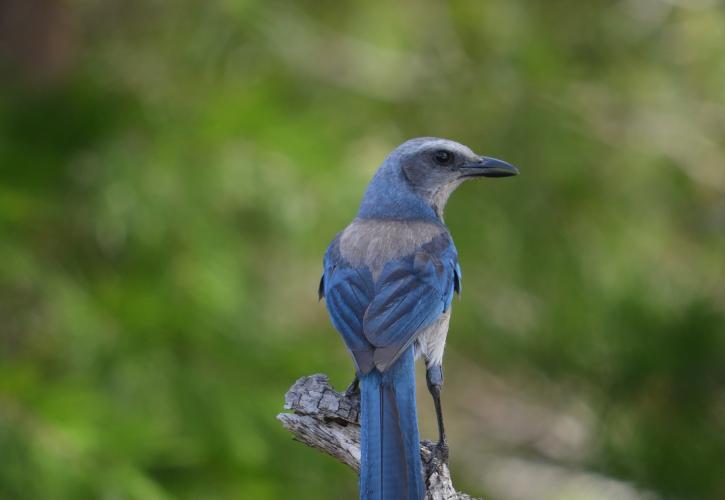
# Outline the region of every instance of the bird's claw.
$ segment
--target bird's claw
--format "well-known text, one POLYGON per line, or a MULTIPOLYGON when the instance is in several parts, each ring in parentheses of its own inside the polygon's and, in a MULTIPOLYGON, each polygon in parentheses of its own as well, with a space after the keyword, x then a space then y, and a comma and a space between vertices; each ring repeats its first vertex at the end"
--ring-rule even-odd
POLYGON ((447 468, 449 460, 449 447, 447 441, 443 440, 438 442, 433 448, 432 452, 433 456, 432 459, 434 464, 436 468, 440 470, 445 464, 447 468))
POLYGON ((359 384, 357 381, 353 381, 346 389, 344 392, 344 396, 347 398, 356 398, 360 396, 360 391, 359 384))

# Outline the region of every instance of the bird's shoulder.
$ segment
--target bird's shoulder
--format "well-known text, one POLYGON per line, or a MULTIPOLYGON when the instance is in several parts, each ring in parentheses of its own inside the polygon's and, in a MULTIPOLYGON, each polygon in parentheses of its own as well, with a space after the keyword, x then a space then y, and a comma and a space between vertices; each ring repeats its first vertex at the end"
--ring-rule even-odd
POLYGON ((428 220, 370 219, 358 218, 345 228, 333 242, 333 252, 344 262, 353 267, 368 267, 375 273, 379 271, 386 263, 412 255, 423 248, 433 251, 439 251, 452 245, 452 240, 446 226, 438 221, 428 220))
MULTIPOLYGON (((440 222, 425 220, 401 220, 355 219, 351 224, 337 234, 328 247, 324 259, 324 270, 319 290, 320 298, 325 295, 325 281, 330 287, 334 281, 345 280, 365 281, 365 287, 373 286, 389 273, 384 270, 396 270, 396 274, 403 272, 416 275, 420 278, 438 276, 445 281, 457 271, 457 251, 447 227, 440 222), (340 273, 344 268, 355 272, 340 273)), ((456 275, 456 291, 459 288, 456 275)))

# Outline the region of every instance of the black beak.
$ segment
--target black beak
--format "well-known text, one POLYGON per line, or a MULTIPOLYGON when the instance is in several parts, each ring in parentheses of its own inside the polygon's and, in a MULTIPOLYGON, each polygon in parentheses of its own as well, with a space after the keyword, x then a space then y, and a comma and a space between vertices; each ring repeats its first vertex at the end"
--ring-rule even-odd
POLYGON ((518 175, 519 171, 516 167, 504 161, 498 159, 481 156, 479 160, 464 164, 460 169, 462 173, 462 177, 505 177, 518 175))

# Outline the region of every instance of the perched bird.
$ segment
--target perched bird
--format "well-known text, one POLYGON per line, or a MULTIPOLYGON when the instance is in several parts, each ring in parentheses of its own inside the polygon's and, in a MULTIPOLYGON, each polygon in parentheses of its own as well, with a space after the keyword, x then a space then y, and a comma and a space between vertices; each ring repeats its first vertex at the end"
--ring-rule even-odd
POLYGON ((348 391, 361 391, 361 450, 360 497, 364 500, 411 500, 424 498, 415 397, 414 359, 422 355, 426 364, 427 385, 434 402, 439 432, 436 454, 439 462, 447 462, 448 452, 439 394, 443 380, 442 359, 450 317, 452 296, 461 291, 461 272, 453 240, 443 220, 443 211, 450 194, 465 180, 480 177, 501 177, 517 175, 517 168, 503 161, 478 155, 462 144, 439 138, 417 138, 403 143, 386 158, 369 184, 356 217, 330 244, 324 257, 324 268, 318 295, 325 300, 332 323, 341 335, 355 363, 356 376, 348 391))

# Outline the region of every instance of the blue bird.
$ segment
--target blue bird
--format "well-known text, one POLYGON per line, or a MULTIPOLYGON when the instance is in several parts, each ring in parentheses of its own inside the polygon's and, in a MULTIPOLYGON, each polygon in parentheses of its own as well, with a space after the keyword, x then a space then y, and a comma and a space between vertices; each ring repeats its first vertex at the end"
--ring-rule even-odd
POLYGON ((439 461, 448 462, 448 449, 441 410, 440 393, 443 380, 442 359, 449 322, 453 295, 461 292, 461 272, 453 240, 443 220, 443 211, 450 194, 465 180, 478 177, 504 177, 518 174, 517 168, 503 161, 474 154, 467 146, 440 138, 417 138, 400 145, 383 162, 367 188, 357 216, 330 244, 324 257, 324 270, 319 289, 320 298, 324 297, 332 323, 341 335, 355 363, 356 376, 348 391, 361 394, 361 443, 360 498, 364 500, 419 500, 425 495, 422 473, 415 395, 414 359, 422 355, 426 364, 426 381, 435 405, 439 434, 436 456, 439 461))

